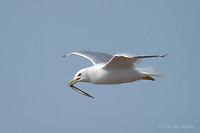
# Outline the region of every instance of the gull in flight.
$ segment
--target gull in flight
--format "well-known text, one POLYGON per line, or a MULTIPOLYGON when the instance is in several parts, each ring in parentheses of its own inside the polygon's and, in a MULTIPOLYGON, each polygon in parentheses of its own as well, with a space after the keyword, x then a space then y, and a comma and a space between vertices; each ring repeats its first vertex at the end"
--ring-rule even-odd
POLYGON ((162 77, 165 75, 157 74, 153 67, 136 68, 136 65, 142 61, 142 59, 147 58, 157 57, 161 58, 167 56, 165 55, 156 55, 150 56, 142 55, 138 55, 127 53, 123 53, 117 54, 113 56, 109 54, 97 52, 85 51, 80 51, 78 52, 73 52, 63 56, 63 57, 71 55, 78 55, 86 58, 92 62, 93 66, 87 67, 80 70, 76 73, 73 79, 69 82, 68 86, 72 88, 78 92, 92 98, 94 98, 94 97, 83 91, 74 86, 75 83, 80 82, 87 82, 95 84, 118 84, 132 82, 139 80, 150 80, 154 81, 154 76, 157 77, 162 77))

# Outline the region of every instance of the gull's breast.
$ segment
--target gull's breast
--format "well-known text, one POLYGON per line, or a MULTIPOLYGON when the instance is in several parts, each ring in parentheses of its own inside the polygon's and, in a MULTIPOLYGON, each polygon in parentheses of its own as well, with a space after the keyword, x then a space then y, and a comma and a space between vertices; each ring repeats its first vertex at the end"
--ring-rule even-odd
POLYGON ((90 80, 91 83, 98 84, 117 84, 131 82, 141 79, 140 73, 136 70, 132 69, 121 69, 111 70, 99 69, 95 71, 92 75, 93 75, 91 79, 90 80))

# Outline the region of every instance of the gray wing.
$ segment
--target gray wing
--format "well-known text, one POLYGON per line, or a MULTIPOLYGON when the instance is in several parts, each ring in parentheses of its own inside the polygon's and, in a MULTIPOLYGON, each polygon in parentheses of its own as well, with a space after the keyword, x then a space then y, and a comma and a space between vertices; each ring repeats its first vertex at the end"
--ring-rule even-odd
POLYGON ((123 54, 117 54, 111 58, 111 59, 106 65, 105 63, 104 69, 119 69, 134 68, 137 64, 141 62, 143 58, 161 57, 167 56, 165 55, 155 55, 151 56, 137 55, 125 53, 121 53, 123 54))
POLYGON ((101 63, 106 63, 114 56, 104 53, 95 52, 87 51, 79 51, 77 52, 73 52, 67 55, 64 55, 63 57, 71 55, 78 55, 86 58, 92 62, 93 64, 93 65, 101 63))

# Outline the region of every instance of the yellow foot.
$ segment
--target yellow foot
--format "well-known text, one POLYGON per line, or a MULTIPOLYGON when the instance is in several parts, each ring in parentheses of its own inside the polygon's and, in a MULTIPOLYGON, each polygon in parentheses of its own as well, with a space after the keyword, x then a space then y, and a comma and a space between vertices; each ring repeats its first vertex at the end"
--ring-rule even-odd
POLYGON ((145 77, 141 78, 144 80, 150 80, 154 81, 155 79, 149 76, 147 76, 145 77))

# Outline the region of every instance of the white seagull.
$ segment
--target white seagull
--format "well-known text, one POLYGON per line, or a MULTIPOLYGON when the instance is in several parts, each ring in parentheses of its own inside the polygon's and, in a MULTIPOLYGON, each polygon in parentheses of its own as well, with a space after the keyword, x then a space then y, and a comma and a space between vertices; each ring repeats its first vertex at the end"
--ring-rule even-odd
POLYGON ((80 51, 78 52, 73 52, 63 56, 63 57, 71 55, 77 55, 82 56, 90 60, 93 64, 93 66, 84 68, 77 72, 74 77, 69 83, 69 87, 71 87, 75 90, 83 94, 92 98, 94 98, 94 97, 83 91, 74 86, 75 83, 80 82, 87 82, 95 84, 116 84, 132 82, 143 79, 144 80, 150 80, 154 81, 154 79, 152 76, 158 77, 162 77, 165 76, 161 74, 157 74, 153 67, 136 68, 136 65, 141 62, 143 58, 161 57, 165 57, 167 55, 155 55, 151 56, 139 55, 124 53, 117 54, 113 56, 109 54, 97 52, 85 51, 80 51))

